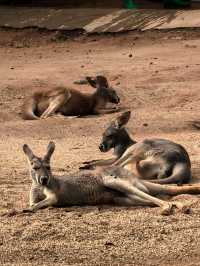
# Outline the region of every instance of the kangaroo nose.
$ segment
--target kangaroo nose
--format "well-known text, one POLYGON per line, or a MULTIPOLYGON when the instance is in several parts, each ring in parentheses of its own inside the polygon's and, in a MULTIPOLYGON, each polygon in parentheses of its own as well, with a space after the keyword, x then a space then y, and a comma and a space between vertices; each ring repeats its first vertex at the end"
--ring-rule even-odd
POLYGON ((103 152, 105 149, 105 147, 103 143, 102 142, 99 146, 100 151, 103 152))
POLYGON ((41 176, 40 179, 41 185, 46 185, 48 182, 48 177, 44 176, 41 176))
POLYGON ((100 144, 99 147, 100 151, 104 150, 103 149, 103 144, 100 144))

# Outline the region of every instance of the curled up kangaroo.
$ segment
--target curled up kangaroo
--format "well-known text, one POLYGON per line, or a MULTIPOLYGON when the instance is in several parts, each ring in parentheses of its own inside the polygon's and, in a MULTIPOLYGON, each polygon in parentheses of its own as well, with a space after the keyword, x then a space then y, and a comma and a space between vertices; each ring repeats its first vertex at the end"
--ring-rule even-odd
POLYGON ((131 112, 129 111, 123 113, 114 120, 110 124, 104 132, 99 148, 102 152, 106 152, 113 148, 115 157, 107 160, 95 160, 82 163, 85 165, 79 168, 82 169, 92 169, 98 166, 106 167, 108 165, 124 167, 133 172, 142 179, 151 181, 155 183, 162 184, 176 183, 179 184, 187 183, 191 178, 191 164, 189 156, 185 148, 178 144, 166 139, 144 139, 143 141, 137 142, 130 137, 124 126, 126 125, 130 118, 131 112))
POLYGON ((90 77, 86 77, 86 79, 90 85, 96 89, 94 93, 90 94, 84 94, 75 89, 71 89, 63 87, 57 87, 53 89, 47 91, 39 92, 34 93, 29 99, 26 99, 22 107, 22 117, 27 120, 32 120, 42 118, 46 118, 56 113, 61 114, 65 116, 80 116, 96 114, 101 114, 115 112, 118 110, 116 107, 106 108, 107 103, 117 104, 121 101, 115 90, 109 86, 107 79, 103 76, 97 76, 94 80, 90 77))
POLYGON ((50 160, 55 148, 55 144, 51 141, 47 148, 46 154, 41 158, 35 155, 27 144, 24 143, 23 150, 28 159, 31 178, 32 178, 32 184, 30 192, 30 207, 23 212, 33 212, 39 209, 51 206, 65 206, 80 205, 78 206, 87 205, 110 204, 129 206, 160 206, 162 214, 170 214, 174 206, 175 207, 182 211, 186 211, 189 209, 180 202, 168 202, 155 197, 161 195, 176 195, 185 193, 194 194, 200 194, 200 185, 187 185, 183 186, 154 184, 145 180, 141 180, 136 177, 128 170, 120 167, 110 167, 100 172, 90 171, 86 171, 78 174, 67 176, 57 176, 53 175, 50 165, 50 160))

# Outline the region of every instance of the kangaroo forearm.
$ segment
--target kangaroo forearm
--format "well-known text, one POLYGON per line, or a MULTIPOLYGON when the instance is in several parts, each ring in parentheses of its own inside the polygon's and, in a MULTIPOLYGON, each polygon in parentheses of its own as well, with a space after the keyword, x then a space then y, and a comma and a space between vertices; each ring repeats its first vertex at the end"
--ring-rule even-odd
POLYGON ((100 166, 100 167, 112 165, 117 159, 118 158, 110 158, 112 159, 100 160, 96 160, 85 162, 83 162, 83 166, 79 167, 79 169, 93 169, 98 166, 100 166))
POLYGON ((104 166, 113 164, 117 159, 118 158, 109 158, 111 159, 99 160, 95 162, 90 163, 90 165, 95 166, 104 166))
POLYGON ((48 207, 54 205, 56 203, 54 199, 48 198, 46 199, 45 199, 31 206, 30 209, 32 211, 37 211, 39 209, 48 207))

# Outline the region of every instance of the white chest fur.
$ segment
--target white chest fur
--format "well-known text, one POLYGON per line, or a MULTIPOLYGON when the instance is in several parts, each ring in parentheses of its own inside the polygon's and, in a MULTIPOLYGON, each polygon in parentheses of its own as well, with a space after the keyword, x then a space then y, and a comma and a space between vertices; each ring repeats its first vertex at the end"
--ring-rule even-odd
POLYGON ((44 195, 45 193, 46 198, 51 199, 51 201, 55 204, 57 201, 57 197, 54 191, 52 191, 52 190, 45 187, 43 191, 44 195))

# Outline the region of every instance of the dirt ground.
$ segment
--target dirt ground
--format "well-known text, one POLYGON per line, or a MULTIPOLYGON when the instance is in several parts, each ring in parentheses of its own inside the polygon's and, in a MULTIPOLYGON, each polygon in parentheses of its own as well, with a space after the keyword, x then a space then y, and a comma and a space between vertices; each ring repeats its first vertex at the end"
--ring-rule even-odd
POLYGON ((200 132, 189 126, 192 119, 200 119, 200 59, 199 55, 200 45, 200 30, 186 31, 161 32, 157 31, 142 33, 135 32, 118 35, 69 37, 30 29, 22 31, 0 30, 0 166, 1 170, 0 185, 0 265, 160 265, 200 265, 200 201, 198 196, 183 195, 175 198, 192 203, 192 212, 188 215, 179 213, 167 217, 159 215, 159 208, 91 207, 76 207, 59 209, 53 208, 41 210, 33 214, 15 214, 15 210, 19 210, 28 206, 30 181, 26 159, 22 151, 22 144, 28 143, 37 154, 43 154, 50 139, 56 141, 56 149, 53 159, 53 171, 58 174, 71 173, 77 170, 82 161, 87 160, 110 157, 112 154, 101 154, 98 148, 102 132, 109 122, 116 114, 75 119, 63 118, 50 118, 40 121, 23 121, 20 116, 20 107, 24 98, 39 89, 47 89, 57 85, 66 85, 85 91, 94 90, 85 85, 74 85, 73 82, 87 75, 105 74, 121 96, 121 105, 132 109, 132 117, 128 127, 134 138, 139 141, 146 137, 158 137, 171 139, 185 146, 191 156, 194 178, 198 178, 200 171, 200 132))

